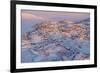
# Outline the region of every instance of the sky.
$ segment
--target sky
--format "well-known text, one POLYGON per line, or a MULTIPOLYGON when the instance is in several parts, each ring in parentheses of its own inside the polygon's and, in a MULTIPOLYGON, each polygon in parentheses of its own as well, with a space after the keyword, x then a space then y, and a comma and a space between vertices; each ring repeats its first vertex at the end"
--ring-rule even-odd
POLYGON ((22 15, 22 19, 25 20, 51 20, 51 21, 59 19, 57 20, 66 19, 73 21, 81 20, 86 18, 90 18, 89 17, 90 14, 88 13, 84 13, 80 12, 82 13, 76 12, 63 12, 59 11, 61 12, 53 11, 41 11, 37 10, 39 11, 31 10, 22 10, 22 14, 20 15, 22 15))

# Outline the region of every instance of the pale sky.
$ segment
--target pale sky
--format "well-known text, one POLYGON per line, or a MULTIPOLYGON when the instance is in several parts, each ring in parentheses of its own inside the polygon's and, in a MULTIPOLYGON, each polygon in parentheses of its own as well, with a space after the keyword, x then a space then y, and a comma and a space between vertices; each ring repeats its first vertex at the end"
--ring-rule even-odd
POLYGON ((22 19, 25 20, 43 20, 47 21, 45 20, 50 21, 48 20, 53 21, 60 20, 58 21, 65 19, 73 21, 76 21, 83 20, 90 17, 90 13, 85 13, 71 12, 58 12, 54 11, 56 12, 52 11, 42 11, 28 10, 22 10, 22 14, 20 15, 22 15, 22 19))

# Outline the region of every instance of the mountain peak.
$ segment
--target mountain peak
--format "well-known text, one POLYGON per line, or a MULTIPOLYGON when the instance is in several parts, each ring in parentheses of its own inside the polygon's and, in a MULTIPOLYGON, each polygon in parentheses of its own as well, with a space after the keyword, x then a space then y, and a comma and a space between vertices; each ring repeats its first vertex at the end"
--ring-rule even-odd
POLYGON ((62 23, 73 24, 74 24, 74 22, 70 20, 66 20, 66 19, 62 21, 59 22, 62 23))

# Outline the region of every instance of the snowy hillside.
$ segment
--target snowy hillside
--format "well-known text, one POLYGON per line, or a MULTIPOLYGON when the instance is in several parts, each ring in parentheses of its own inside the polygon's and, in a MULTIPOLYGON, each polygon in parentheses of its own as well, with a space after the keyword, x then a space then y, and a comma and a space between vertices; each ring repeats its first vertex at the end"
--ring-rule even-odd
POLYGON ((67 20, 57 21, 59 22, 55 21, 56 22, 52 21, 45 21, 41 23, 37 24, 30 28, 32 30, 25 32, 22 36, 22 63, 31 62, 37 62, 54 61, 66 61, 71 60, 69 61, 74 60, 85 60, 90 58, 90 30, 89 21, 90 23, 89 19, 85 19, 85 20, 80 21, 76 23, 76 22, 71 21, 67 20))

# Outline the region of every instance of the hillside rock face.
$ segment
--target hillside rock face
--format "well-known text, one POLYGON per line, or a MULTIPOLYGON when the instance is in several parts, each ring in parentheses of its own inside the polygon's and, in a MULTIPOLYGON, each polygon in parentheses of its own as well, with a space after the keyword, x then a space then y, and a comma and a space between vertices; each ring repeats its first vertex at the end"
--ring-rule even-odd
POLYGON ((31 30, 26 32, 26 33, 23 34, 22 39, 22 54, 21 59, 22 57, 22 63, 33 62, 37 62, 54 61, 66 61, 71 60, 69 61, 76 60, 86 60, 90 58, 90 30, 89 19, 85 20, 84 20, 76 23, 71 21, 65 20, 57 22, 48 21, 40 23, 35 25, 34 27, 30 28, 31 30))

